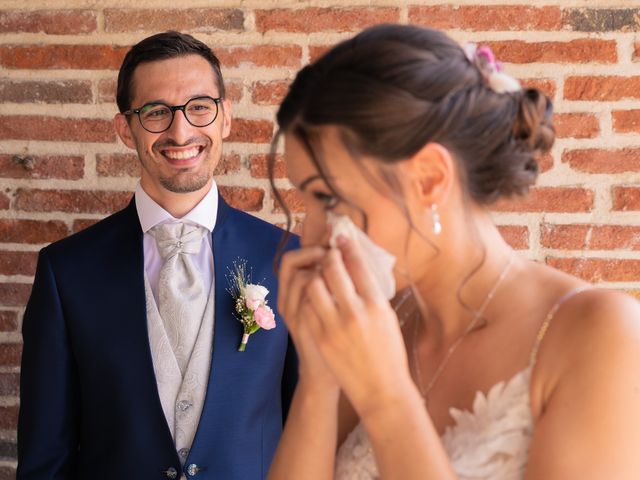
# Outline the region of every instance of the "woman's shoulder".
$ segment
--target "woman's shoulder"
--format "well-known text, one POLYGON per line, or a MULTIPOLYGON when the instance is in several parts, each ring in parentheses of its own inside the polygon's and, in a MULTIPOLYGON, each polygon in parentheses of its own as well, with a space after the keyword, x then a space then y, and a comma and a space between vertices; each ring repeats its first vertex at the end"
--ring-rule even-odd
POLYGON ((640 303, 632 297, 621 292, 582 284, 578 286, 574 285, 562 295, 548 326, 546 334, 540 338, 540 345, 535 372, 540 387, 539 392, 544 399, 561 386, 568 385, 577 388, 588 388, 596 384, 601 384, 604 376, 610 376, 614 371, 621 376, 636 376, 640 379, 640 303))

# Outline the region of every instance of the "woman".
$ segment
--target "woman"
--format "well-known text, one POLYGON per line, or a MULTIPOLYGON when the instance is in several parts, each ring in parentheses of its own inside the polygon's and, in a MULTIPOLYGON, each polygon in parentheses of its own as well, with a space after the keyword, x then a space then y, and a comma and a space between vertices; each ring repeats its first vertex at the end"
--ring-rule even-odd
POLYGON ((374 27, 341 44, 298 74, 278 113, 287 169, 306 206, 301 249, 284 255, 281 266, 279 306, 300 355, 300 379, 282 439, 270 470, 271 479, 454 479, 639 479, 640 475, 640 313, 637 302, 619 293, 593 288, 578 279, 515 255, 493 224, 486 207, 499 198, 526 192, 538 176, 536 158, 552 146, 551 102, 535 89, 522 90, 514 79, 503 74, 489 49, 461 48, 441 32, 409 26, 385 25, 374 27), (332 221, 346 215, 378 245, 395 257, 396 310, 386 299, 359 247, 348 235, 339 235, 330 247, 332 221))

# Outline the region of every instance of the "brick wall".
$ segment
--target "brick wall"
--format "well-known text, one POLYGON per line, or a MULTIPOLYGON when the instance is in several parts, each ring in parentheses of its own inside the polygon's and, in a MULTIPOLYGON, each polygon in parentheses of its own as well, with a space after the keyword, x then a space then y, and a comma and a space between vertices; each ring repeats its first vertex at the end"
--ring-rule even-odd
MULTIPOLYGON (((116 71, 128 46, 149 34, 171 28, 191 32, 214 47, 220 57, 235 109, 233 132, 217 177, 223 193, 234 205, 273 222, 282 221, 268 189, 265 164, 275 108, 297 70, 335 42, 368 25, 384 21, 421 24, 446 29, 458 40, 488 43, 512 74, 550 94, 556 104, 558 139, 551 155, 543 159, 540 183, 526 200, 502 202, 496 206, 495 218, 509 242, 526 255, 608 287, 640 293, 640 40, 640 8, 633 8, 634 0, 486 1, 480 6, 469 0, 446 4, 431 0, 278 1, 262 0, 183 0, 175 11, 175 0, 138 0, 134 9, 127 0, 0 0, 0 281, 0 479, 13 477, 20 349, 20 323, 35 267, 37 251, 44 245, 79 230, 126 204, 139 172, 136 158, 118 142, 112 127, 116 71)), ((283 177, 278 183, 299 212, 295 195, 283 177)))

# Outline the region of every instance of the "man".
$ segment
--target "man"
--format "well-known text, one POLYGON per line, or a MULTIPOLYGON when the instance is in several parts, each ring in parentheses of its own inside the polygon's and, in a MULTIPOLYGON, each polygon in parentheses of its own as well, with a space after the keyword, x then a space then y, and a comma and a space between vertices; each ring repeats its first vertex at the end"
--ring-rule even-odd
POLYGON ((141 180, 128 207, 85 230, 41 250, 33 290, 24 316, 21 403, 18 431, 18 479, 40 479, 260 479, 266 476, 279 437, 296 378, 296 359, 283 323, 277 317, 275 329, 255 331, 243 352, 237 351, 245 329, 236 317, 236 300, 230 293, 229 274, 245 262, 249 280, 268 289, 272 306, 276 304, 277 286, 272 267, 282 232, 273 226, 228 206, 218 194, 212 174, 222 155, 222 140, 229 135, 232 108, 226 99, 218 60, 207 46, 189 35, 167 32, 144 39, 128 52, 118 76, 116 129, 124 144, 137 151, 142 167, 141 180))

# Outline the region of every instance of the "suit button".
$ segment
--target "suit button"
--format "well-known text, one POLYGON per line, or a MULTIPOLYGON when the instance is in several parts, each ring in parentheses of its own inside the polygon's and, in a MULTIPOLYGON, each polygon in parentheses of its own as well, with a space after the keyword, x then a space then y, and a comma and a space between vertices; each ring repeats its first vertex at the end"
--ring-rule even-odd
POLYGON ((195 464, 190 464, 187 468, 187 474, 190 476, 195 476, 200 470, 200 468, 195 464))
POLYGON ((163 472, 167 478, 172 479, 172 480, 177 478, 177 474, 178 474, 177 470, 173 467, 171 467, 166 470, 166 471, 163 472))

